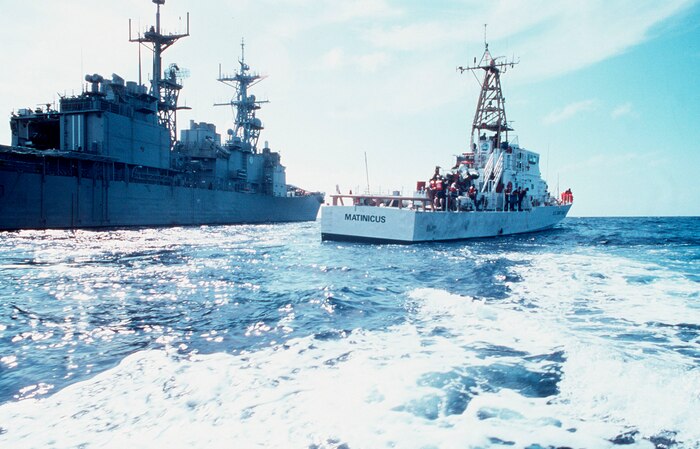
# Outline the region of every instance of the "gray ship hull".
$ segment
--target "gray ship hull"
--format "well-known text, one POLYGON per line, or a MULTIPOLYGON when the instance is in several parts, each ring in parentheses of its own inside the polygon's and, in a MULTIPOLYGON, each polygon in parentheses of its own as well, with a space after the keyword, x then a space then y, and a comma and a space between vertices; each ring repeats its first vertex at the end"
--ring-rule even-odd
POLYGON ((0 170, 0 230, 90 228, 143 226, 165 226, 217 224, 258 223, 303 221, 315 220, 323 197, 316 194, 300 196, 275 196, 263 194, 169 185, 52 175, 0 170))

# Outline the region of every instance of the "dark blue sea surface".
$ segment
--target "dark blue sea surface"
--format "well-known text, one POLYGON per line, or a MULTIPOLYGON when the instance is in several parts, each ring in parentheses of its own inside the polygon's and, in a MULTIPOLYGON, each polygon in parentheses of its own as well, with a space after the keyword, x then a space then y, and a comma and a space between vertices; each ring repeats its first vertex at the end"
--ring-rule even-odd
POLYGON ((404 246, 320 242, 319 223, 86 231, 25 231, 0 234, 0 447, 231 447, 366 448, 577 447, 700 448, 700 218, 569 218, 553 230, 533 234, 461 242, 404 246))

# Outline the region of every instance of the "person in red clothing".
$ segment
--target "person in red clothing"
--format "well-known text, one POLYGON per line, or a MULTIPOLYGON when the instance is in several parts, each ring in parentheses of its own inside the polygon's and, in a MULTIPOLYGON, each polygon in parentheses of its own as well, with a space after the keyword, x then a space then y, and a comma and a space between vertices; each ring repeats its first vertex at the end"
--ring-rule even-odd
POLYGON ((452 181, 449 186, 448 201, 448 209, 452 211, 457 210, 457 199, 459 196, 458 175, 452 177, 452 181))
POLYGON ((469 187, 468 194, 469 197, 473 202, 475 210, 479 210, 478 204, 477 201, 477 191, 473 184, 472 186, 469 187))
POLYGON ((446 197, 447 183, 446 179, 439 175, 435 182, 436 182, 436 186, 435 205, 436 210, 445 210, 446 200, 445 202, 446 197))
POLYGON ((436 166, 433 176, 430 179, 428 185, 429 198, 430 198, 433 210, 443 210, 445 199, 445 192, 447 189, 446 181, 440 173, 440 167, 436 166))
POLYGON ((571 190, 570 188, 561 194, 562 203, 565 204, 569 204, 573 203, 573 195, 571 190))

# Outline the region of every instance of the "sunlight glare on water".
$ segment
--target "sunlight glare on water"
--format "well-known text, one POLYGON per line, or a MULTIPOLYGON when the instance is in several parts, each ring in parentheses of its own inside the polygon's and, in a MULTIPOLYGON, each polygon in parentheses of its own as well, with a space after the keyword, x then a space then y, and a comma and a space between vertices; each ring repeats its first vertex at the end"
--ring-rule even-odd
POLYGON ((455 243, 408 246, 320 243, 317 223, 280 225, 62 232, 0 233, 0 295, 4 312, 0 327, 0 447, 62 447, 294 447, 324 449, 391 448, 571 447, 700 448, 700 384, 699 219, 637 219, 633 227, 623 219, 567 219, 560 228, 541 234, 455 243))

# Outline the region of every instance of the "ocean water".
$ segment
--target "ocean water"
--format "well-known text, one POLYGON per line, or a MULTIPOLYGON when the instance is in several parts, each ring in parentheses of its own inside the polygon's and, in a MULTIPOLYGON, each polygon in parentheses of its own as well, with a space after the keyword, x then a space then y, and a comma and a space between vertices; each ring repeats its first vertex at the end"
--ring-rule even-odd
POLYGON ((463 242, 401 246, 320 242, 319 223, 69 232, 65 231, 0 233, 0 448, 302 448, 307 449, 460 448, 700 448, 700 218, 568 218, 554 230, 535 234, 463 242))

